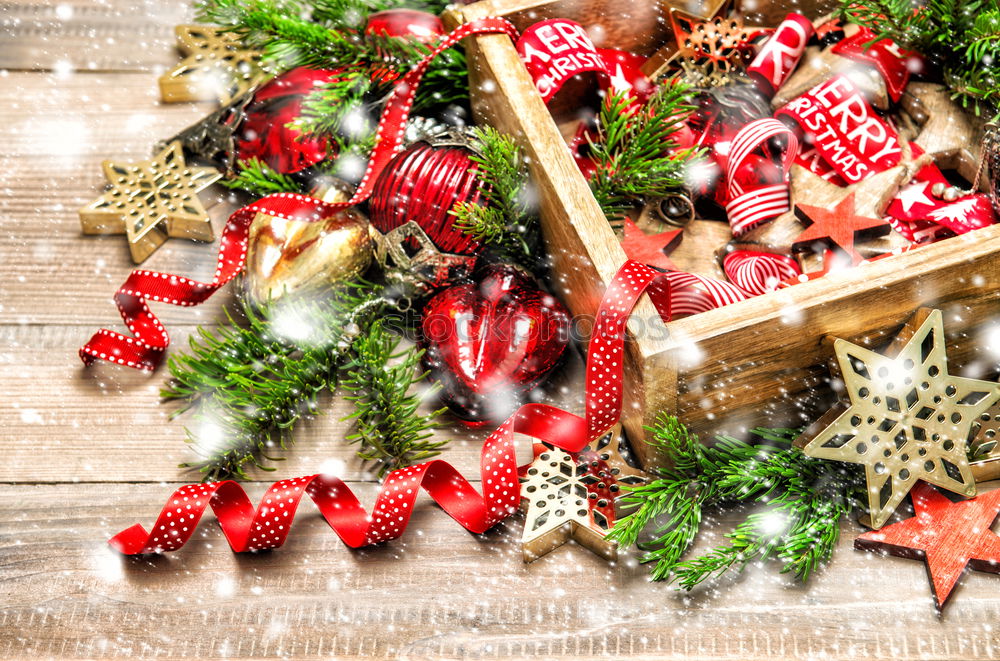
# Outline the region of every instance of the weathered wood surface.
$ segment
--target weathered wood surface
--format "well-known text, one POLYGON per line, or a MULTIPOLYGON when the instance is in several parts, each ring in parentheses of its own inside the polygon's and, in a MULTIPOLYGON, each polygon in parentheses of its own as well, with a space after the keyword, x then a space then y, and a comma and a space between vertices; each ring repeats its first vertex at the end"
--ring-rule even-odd
MULTIPOLYGON (((102 158, 145 158, 153 143, 197 119, 209 106, 158 104, 155 73, 173 63, 171 26, 191 18, 183 3, 72 0, 0 3, 0 167, 0 428, 5 454, 0 466, 0 658, 170 658, 333 657, 448 658, 538 657, 707 659, 854 658, 992 659, 1000 654, 995 624, 1000 610, 996 576, 971 573, 942 617, 936 616, 921 563, 854 552, 849 547, 859 529, 846 523, 835 563, 802 588, 766 566, 687 596, 650 582, 632 555, 612 566, 574 544, 559 549, 529 566, 522 565, 519 516, 484 536, 470 536, 425 498, 405 539, 372 550, 349 551, 305 502, 287 546, 274 552, 241 557, 231 554, 210 514, 192 544, 166 558, 124 559, 109 551, 106 538, 133 523, 151 524, 171 489, 189 477, 175 465, 192 457, 182 440, 185 419, 169 423, 157 394, 163 379, 105 365, 86 370, 77 363, 75 349, 99 325, 120 326, 110 295, 132 267, 121 237, 81 237, 75 209, 100 193, 102 158)), ((376 488, 344 443, 343 403, 330 398, 325 415, 304 425, 275 479, 332 468, 349 481, 368 505, 376 488)), ((173 239, 148 261, 149 267, 208 278, 215 248, 173 239)), ((199 309, 156 307, 179 346, 196 325, 218 319, 224 293, 199 309)), ((482 433, 453 429, 447 458, 474 476, 482 433)), ((578 361, 550 388, 553 400, 580 410, 578 361)), ((713 521, 701 544, 717 542, 732 520, 713 521)), ((227 210, 221 203, 211 209, 218 230, 227 210)), ((253 482, 247 488, 256 500, 266 485, 253 482)))

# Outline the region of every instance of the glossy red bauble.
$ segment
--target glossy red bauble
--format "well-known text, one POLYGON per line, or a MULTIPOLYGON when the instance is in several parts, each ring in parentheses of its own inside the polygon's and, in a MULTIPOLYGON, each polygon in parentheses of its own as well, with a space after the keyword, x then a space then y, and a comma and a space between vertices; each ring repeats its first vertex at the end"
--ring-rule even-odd
POLYGON ((365 30, 365 34, 374 34, 391 37, 404 38, 410 38, 425 44, 437 41, 444 33, 444 27, 439 17, 431 13, 412 9, 399 8, 380 11, 369 15, 365 30))
POLYGON ((300 67, 274 78, 259 89, 244 112, 245 117, 236 130, 237 157, 241 162, 255 157, 267 164, 271 169, 284 174, 294 173, 314 165, 328 157, 328 141, 302 137, 300 131, 287 125, 300 117, 304 98, 318 86, 338 79, 344 70, 322 70, 300 67))
POLYGON ((460 146, 435 146, 425 142, 417 142, 394 157, 376 180, 369 203, 369 218, 372 225, 382 233, 387 233, 411 220, 416 222, 440 251, 453 254, 472 255, 478 252, 480 244, 455 226, 456 218, 449 213, 458 201, 474 202, 479 199, 478 167, 470 158, 470 150, 460 146))
POLYGON ((429 301, 423 311, 421 345, 425 350, 424 361, 431 374, 442 386, 442 399, 456 415, 472 424, 503 420, 520 404, 524 394, 547 376, 563 355, 568 345, 571 321, 568 312, 555 298, 540 289, 530 275, 516 267, 496 263, 485 269, 479 282, 452 286, 440 292, 429 301))

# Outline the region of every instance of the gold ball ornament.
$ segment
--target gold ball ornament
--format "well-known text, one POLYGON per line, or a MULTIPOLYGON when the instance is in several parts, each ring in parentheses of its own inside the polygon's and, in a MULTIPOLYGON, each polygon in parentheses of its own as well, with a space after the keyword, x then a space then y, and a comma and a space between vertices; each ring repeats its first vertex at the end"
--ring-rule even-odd
POLYGON ((364 273, 370 265, 373 254, 373 245, 366 217, 352 206, 322 221, 310 222, 285 219, 259 213, 250 227, 246 266, 245 292, 252 302, 259 304, 279 298, 285 294, 326 287, 350 280, 364 273))

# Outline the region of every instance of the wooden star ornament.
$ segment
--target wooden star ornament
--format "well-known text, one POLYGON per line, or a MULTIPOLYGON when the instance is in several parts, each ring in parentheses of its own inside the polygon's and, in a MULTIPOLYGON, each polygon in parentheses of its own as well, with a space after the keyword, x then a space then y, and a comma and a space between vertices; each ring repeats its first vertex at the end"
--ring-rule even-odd
POLYGON ((177 66, 160 76, 159 81, 162 101, 166 103, 208 100, 217 100, 225 105, 262 81, 266 76, 259 66, 261 52, 244 48, 238 36, 231 32, 223 32, 222 28, 202 25, 178 25, 175 29, 178 42, 178 48, 185 57, 177 66))
POLYGON ((833 341, 837 369, 851 403, 835 406, 795 441, 807 456, 860 464, 865 467, 872 527, 881 528, 918 479, 965 496, 976 495, 976 486, 965 452, 979 417, 1000 399, 1000 384, 951 375, 948 371, 944 331, 941 311, 922 308, 901 331, 885 356, 839 338, 833 341))
POLYGON ((680 228, 659 233, 648 235, 629 218, 624 219, 624 235, 621 244, 628 258, 647 265, 669 270, 677 270, 677 268, 669 258, 665 251, 675 246, 680 242, 684 229, 680 228))
POLYGON ((572 539, 604 558, 614 560, 617 556, 616 541, 604 539, 616 520, 616 501, 621 494, 620 485, 641 483, 649 479, 647 474, 630 466, 622 457, 619 450, 622 441, 621 426, 617 426, 575 455, 540 444, 535 446, 535 459, 521 475, 521 499, 527 510, 522 542, 524 562, 531 562, 572 539))
POLYGON ((180 142, 171 143, 152 159, 132 164, 121 164, 108 160, 101 163, 109 185, 106 192, 79 211, 83 234, 126 234, 131 255, 135 263, 141 263, 170 237, 180 237, 203 241, 213 241, 213 233, 210 220, 197 194, 220 178, 220 173, 212 168, 186 166, 180 142))
POLYGON ((942 608, 956 584, 967 568, 1000 574, 1000 538, 990 529, 1000 512, 1000 489, 968 500, 953 502, 928 484, 920 483, 910 492, 916 516, 881 529, 863 534, 855 540, 855 548, 909 558, 924 558, 928 568, 938 609, 942 608))
POLYGON ((856 213, 855 192, 850 192, 831 209, 803 204, 796 204, 797 215, 808 227, 793 240, 793 247, 810 244, 816 241, 825 241, 841 249, 851 256, 852 262, 856 264, 864 260, 855 248, 855 237, 862 233, 869 235, 887 235, 891 229, 890 225, 882 219, 863 216, 856 213))

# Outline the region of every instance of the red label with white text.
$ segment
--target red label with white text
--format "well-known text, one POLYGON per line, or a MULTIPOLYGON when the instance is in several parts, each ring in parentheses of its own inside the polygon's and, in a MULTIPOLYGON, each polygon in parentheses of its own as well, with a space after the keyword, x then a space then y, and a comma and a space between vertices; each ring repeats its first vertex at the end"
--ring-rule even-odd
POLYGON ((762 92, 770 96, 787 80, 798 64, 809 40, 815 32, 812 23, 803 15, 791 12, 782 22, 764 45, 747 70, 762 92))
POLYGON ((516 46, 519 56, 533 79, 539 92, 546 103, 554 96, 566 81, 578 74, 588 72, 604 73, 606 69, 603 60, 583 27, 576 22, 564 19, 550 19, 533 25, 523 33, 516 46))
POLYGON ((846 76, 838 75, 817 86, 778 110, 774 116, 793 120, 803 130, 807 144, 812 144, 823 158, 849 183, 856 183, 898 164, 901 157, 900 143, 895 130, 879 117, 865 99, 861 92, 846 76))

